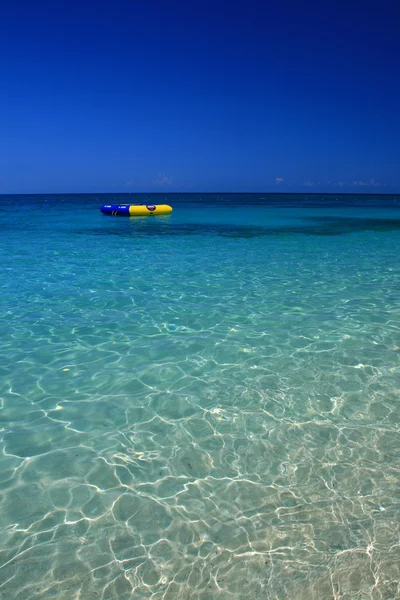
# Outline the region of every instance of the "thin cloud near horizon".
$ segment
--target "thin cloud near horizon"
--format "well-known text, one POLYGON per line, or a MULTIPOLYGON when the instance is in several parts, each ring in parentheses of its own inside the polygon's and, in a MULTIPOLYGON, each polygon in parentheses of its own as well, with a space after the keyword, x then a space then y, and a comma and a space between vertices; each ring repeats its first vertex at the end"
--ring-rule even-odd
POLYGON ((172 185, 173 181, 173 179, 165 174, 166 173, 159 173, 153 183, 158 186, 167 186, 172 185))

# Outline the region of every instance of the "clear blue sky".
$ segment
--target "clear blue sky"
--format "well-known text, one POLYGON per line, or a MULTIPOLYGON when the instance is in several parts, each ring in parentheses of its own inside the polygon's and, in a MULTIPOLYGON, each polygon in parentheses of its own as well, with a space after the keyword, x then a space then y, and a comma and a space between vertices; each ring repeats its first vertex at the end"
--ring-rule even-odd
POLYGON ((213 0, 111 0, 55 2, 7 0, 0 9, 0 193, 180 191, 400 192, 400 1, 354 1, 245 0, 240 2, 213 0))

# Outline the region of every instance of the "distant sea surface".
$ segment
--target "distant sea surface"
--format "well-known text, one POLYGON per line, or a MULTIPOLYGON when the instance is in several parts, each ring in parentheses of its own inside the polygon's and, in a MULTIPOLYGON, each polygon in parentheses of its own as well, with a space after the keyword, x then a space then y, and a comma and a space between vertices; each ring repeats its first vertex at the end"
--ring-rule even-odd
POLYGON ((0 600, 397 600, 400 594, 400 196, 366 196, 235 194, 93 195, 0 196, 0 600), (172 215, 147 218, 106 217, 98 211, 102 203, 171 203, 172 215))

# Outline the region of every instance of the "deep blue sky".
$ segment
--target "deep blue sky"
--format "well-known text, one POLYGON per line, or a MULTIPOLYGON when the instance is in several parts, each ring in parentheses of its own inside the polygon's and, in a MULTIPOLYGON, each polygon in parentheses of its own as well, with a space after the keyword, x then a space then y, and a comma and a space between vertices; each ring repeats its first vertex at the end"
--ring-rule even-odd
POLYGON ((5 0, 0 10, 0 193, 179 191, 283 191, 293 192, 344 191, 385 193, 400 192, 400 1, 302 1, 287 0, 261 1, 177 0, 87 0, 63 2, 5 0))

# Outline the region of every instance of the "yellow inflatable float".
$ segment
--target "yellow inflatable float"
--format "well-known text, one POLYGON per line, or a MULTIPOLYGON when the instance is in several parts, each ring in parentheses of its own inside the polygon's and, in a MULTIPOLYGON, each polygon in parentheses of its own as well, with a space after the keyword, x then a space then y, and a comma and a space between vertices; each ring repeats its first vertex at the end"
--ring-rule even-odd
POLYGON ((107 204, 109 205, 103 205, 100 210, 103 214, 117 216, 146 216, 165 215, 172 212, 172 207, 166 204, 156 205, 127 205, 123 204, 119 205, 107 204))

